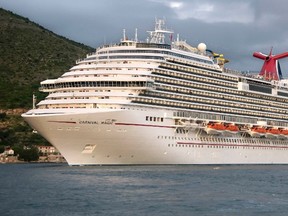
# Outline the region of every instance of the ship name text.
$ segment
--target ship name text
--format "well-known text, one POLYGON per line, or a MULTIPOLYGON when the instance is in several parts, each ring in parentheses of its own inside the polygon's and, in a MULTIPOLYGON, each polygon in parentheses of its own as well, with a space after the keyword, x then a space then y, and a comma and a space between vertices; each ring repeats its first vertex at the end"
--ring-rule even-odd
POLYGON ((106 119, 102 121, 97 121, 85 120, 81 120, 80 119, 79 124, 89 124, 93 125, 91 124, 100 125, 110 125, 117 121, 116 119, 106 119))

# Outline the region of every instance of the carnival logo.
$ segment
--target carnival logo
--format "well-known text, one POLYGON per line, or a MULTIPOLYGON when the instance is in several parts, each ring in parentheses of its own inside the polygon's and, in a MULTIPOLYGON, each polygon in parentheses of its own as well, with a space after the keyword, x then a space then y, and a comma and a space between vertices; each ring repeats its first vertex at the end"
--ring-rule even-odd
POLYGON ((110 125, 117 121, 116 119, 106 119, 102 121, 97 121, 81 120, 80 119, 79 124, 89 124, 94 125, 92 124, 97 125, 110 125))

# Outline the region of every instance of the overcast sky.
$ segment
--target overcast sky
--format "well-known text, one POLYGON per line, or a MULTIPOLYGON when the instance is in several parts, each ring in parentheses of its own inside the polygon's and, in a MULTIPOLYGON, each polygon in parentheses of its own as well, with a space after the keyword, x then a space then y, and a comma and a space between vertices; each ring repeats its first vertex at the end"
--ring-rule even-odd
MULTIPOLYGON (((263 61, 252 57, 253 51, 260 51, 268 54, 272 46, 274 54, 288 51, 288 0, 282 0, 169 0, 0 0, 0 7, 28 18, 33 21, 58 34, 93 47, 108 43, 118 42, 122 36, 123 29, 125 29, 128 37, 134 37, 135 28, 138 28, 138 37, 141 41, 148 37, 146 31, 154 28, 155 17, 161 18, 165 17, 168 28, 174 30, 175 34, 179 33, 181 39, 185 39, 189 43, 194 46, 201 42, 207 43, 207 48, 222 54, 231 61, 225 67, 240 70, 251 70, 260 71, 263 61)), ((288 58, 280 61, 284 76, 288 78, 288 58)))

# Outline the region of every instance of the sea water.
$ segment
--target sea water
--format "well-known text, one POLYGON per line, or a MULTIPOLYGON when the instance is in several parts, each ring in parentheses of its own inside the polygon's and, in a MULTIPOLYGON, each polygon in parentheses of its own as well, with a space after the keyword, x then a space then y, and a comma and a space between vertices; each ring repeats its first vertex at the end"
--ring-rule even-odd
POLYGON ((65 164, 36 164, 6 164, 0 165, 0 215, 18 216, 51 215, 71 216, 78 215, 121 215, 125 216, 148 215, 167 216, 204 215, 235 216, 258 215, 288 215, 288 165, 241 165, 219 166, 172 165, 164 166, 106 166, 72 167, 65 164))

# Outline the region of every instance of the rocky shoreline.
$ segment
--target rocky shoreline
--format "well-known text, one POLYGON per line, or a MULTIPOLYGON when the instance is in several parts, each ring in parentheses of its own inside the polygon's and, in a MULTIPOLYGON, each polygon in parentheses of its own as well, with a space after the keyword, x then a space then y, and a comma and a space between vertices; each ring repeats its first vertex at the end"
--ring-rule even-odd
MULTIPOLYGON (((36 163, 67 163, 63 156, 61 155, 49 155, 47 156, 41 156, 40 155, 39 160, 35 161, 31 161, 31 162, 36 163)), ((0 155, 0 164, 5 164, 22 163, 30 163, 22 160, 18 160, 18 156, 10 156, 0 155)))

